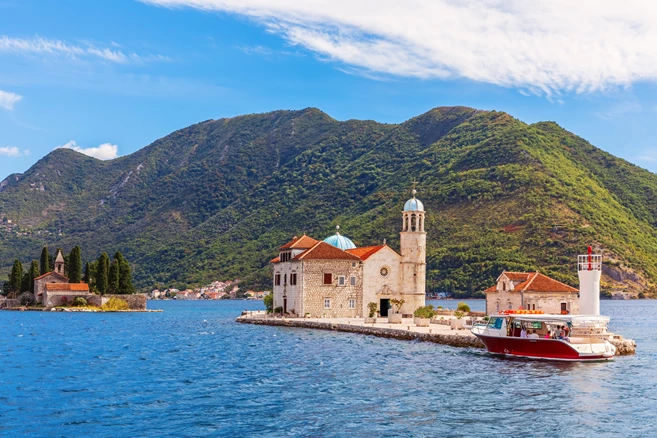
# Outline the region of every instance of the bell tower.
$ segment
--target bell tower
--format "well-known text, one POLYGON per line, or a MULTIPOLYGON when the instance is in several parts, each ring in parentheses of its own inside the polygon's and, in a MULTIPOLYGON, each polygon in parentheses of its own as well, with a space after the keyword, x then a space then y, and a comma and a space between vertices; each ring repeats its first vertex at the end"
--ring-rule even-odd
POLYGON ((426 287, 426 247, 425 214, 423 203, 416 196, 417 192, 415 187, 412 191, 413 197, 406 202, 402 213, 403 217, 402 230, 400 234, 401 269, 401 291, 405 301, 414 303, 415 308, 425 305, 426 287))
POLYGON ((61 275, 65 275, 65 268, 64 270, 65 265, 65 261, 62 254, 61 249, 60 249, 55 260, 54 265, 55 270, 53 271, 61 275))

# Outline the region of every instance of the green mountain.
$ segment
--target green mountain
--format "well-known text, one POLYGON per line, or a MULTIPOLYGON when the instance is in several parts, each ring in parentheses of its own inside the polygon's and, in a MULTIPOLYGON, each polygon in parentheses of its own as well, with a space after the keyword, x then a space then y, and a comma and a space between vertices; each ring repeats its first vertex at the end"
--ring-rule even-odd
POLYGON ((317 109, 285 111, 206 121, 175 132, 130 155, 103 162, 66 149, 56 149, 23 174, 13 174, 0 184, 0 267, 7 273, 15 256, 25 261, 38 257, 41 246, 82 247, 84 259, 95 258, 100 251, 122 251, 133 264, 135 283, 140 287, 199 284, 214 279, 241 278, 246 286, 263 287, 270 285, 268 263, 280 245, 303 231, 320 239, 331 234, 336 224, 359 245, 375 244, 385 238, 394 248, 398 243, 402 204, 409 195, 411 179, 419 181, 419 196, 427 209, 428 289, 472 293, 489 287, 502 270, 538 270, 576 286, 575 256, 591 244, 605 255, 605 288, 651 293, 657 281, 657 176, 601 150, 550 121, 528 125, 503 112, 483 111, 462 107, 440 107, 400 124, 383 124, 372 121, 337 121, 317 109))

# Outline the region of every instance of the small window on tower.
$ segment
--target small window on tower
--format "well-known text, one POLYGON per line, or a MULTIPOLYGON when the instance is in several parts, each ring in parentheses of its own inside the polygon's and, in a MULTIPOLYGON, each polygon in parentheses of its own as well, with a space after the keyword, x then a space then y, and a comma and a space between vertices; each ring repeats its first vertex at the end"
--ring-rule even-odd
POLYGON ((276 286, 280 286, 281 282, 281 278, 280 274, 275 274, 275 284, 276 286))
POLYGON ((323 279, 323 284, 326 285, 331 285, 332 283, 332 274, 330 273, 325 273, 323 279))
POLYGON ((296 273, 292 273, 290 276, 290 285, 296 285, 297 283, 297 275, 296 273))

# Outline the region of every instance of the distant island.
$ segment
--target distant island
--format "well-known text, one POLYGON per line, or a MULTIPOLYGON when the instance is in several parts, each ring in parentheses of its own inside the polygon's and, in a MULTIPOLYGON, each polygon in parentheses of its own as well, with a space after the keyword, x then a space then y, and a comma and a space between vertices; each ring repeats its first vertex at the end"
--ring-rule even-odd
POLYGON ((223 278, 240 278, 240 290, 267 290, 271 288, 270 259, 275 255, 271 252, 295 234, 328 235, 338 223, 358 246, 374 245, 384 240, 397 247, 398 207, 412 178, 416 177, 431 218, 425 225, 433 237, 427 247, 427 293, 446 293, 458 298, 478 296, 504 271, 540 272, 571 286, 578 284, 571 258, 591 243, 604 258, 603 295, 654 297, 657 278, 657 175, 604 152, 552 122, 527 124, 503 112, 460 107, 439 107, 399 124, 384 124, 368 120, 337 121, 319 110, 277 111, 202 122, 175 132, 134 153, 105 162, 63 148, 51 152, 23 174, 12 174, 0 183, 0 274, 8 276, 15 258, 27 260, 44 245, 88 248, 91 258, 98 258, 101 248, 116 247, 132 261, 136 289, 146 294, 155 286, 184 290, 213 282, 220 272, 223 278))
POLYGON ((168 288, 163 290, 153 289, 148 295, 149 299, 160 300, 172 299, 175 300, 215 300, 238 299, 262 299, 272 291, 256 291, 250 290, 242 291, 238 285, 239 279, 224 281, 214 281, 206 286, 195 288, 188 288, 181 290, 174 288, 168 288))

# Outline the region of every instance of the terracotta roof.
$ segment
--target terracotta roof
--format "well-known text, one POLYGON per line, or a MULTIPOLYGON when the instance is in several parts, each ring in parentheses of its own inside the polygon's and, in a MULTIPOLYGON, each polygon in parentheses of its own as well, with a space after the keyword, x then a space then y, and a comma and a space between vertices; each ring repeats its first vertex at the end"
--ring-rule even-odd
POLYGON ((89 288, 88 284, 84 283, 45 283, 45 290, 49 291, 84 291, 88 292, 89 288))
POLYGON ((318 243, 311 248, 295 257, 294 259, 302 260, 315 259, 328 259, 361 260, 358 256, 349 253, 322 241, 318 243))
POLYGON ((319 242, 318 241, 304 234, 303 236, 299 237, 295 237, 289 242, 279 248, 280 250, 287 249, 309 249, 319 242))
POLYGON ((280 257, 278 256, 270 260, 270 263, 278 263, 280 261, 280 257))
POLYGON ((53 274, 67 281, 69 280, 67 276, 66 278, 65 276, 54 271, 53 271, 46 273, 35 278, 34 280, 37 280, 45 277, 49 275, 53 274))
MULTIPOLYGON (((508 278, 514 281, 523 281, 514 287, 515 288, 509 292, 547 292, 570 293, 574 293, 579 292, 579 290, 566 284, 553 279, 537 271, 532 273, 507 272, 503 272, 508 278)), ((497 292, 497 285, 496 285, 484 290, 484 293, 493 292, 497 292)))
POLYGON ((351 249, 345 251, 349 253, 358 256, 362 261, 367 260, 371 256, 388 245, 379 245, 377 246, 359 247, 351 249))

